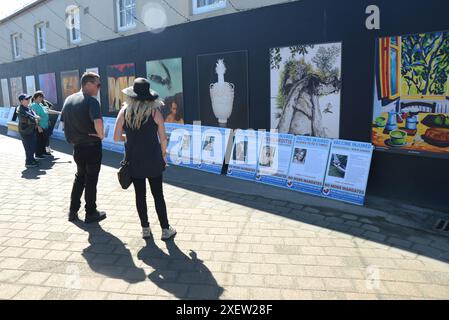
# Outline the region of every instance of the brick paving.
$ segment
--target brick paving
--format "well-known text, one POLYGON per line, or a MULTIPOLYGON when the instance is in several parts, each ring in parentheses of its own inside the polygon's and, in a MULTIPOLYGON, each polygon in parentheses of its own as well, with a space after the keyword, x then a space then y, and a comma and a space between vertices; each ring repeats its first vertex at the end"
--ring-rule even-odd
POLYGON ((444 213, 380 199, 369 198, 367 207, 362 208, 241 181, 176 167, 168 168, 164 186, 170 221, 179 233, 173 242, 160 242, 160 231, 150 194, 148 201, 154 240, 143 241, 140 236, 140 227, 132 190, 122 191, 116 180, 116 166, 121 156, 105 151, 99 184, 98 197, 99 209, 107 213, 109 217, 98 225, 87 226, 82 223, 70 224, 66 218, 74 170, 69 146, 54 140, 55 160, 43 160, 40 169, 25 170, 23 149, 20 140, 0 135, 1 158, 0 199, 0 299, 317 299, 449 299, 449 237, 431 230, 433 217, 444 216, 444 213), (387 204, 394 212, 385 210, 387 204))

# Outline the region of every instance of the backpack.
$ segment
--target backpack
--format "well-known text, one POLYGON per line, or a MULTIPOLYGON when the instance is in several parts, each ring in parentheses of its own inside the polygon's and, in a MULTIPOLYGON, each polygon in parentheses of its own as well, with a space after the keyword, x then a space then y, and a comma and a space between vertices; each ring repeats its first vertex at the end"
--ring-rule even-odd
POLYGON ((34 133, 35 131, 36 123, 22 114, 21 107, 22 106, 18 106, 16 110, 16 112, 18 115, 18 130, 21 135, 29 135, 34 133))

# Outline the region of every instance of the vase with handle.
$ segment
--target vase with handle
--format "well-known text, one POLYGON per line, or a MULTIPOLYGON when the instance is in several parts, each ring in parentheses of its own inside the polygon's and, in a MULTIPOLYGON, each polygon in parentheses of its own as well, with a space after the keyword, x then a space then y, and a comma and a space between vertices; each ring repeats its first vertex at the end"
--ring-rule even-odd
POLYGON ((218 82, 216 83, 210 84, 210 92, 212 107, 214 114, 218 121, 219 125, 225 127, 232 113, 233 109, 234 98, 235 88, 234 84, 226 82, 225 83, 224 76, 226 72, 226 68, 223 59, 219 59, 216 65, 216 72, 218 76, 218 82))

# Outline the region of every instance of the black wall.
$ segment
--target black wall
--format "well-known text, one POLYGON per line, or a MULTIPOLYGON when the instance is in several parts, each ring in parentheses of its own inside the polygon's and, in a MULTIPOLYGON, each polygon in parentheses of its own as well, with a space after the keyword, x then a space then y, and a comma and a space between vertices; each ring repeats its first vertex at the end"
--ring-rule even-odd
MULTIPOLYGON (((147 33, 112 40, 42 56, 14 63, 0 65, 0 78, 55 72, 58 86, 58 101, 62 100, 60 86, 60 71, 77 69, 83 70, 89 67, 99 67, 101 78, 106 79, 106 65, 135 62, 138 77, 146 74, 145 62, 149 60, 182 57, 183 61, 185 111, 186 122, 199 119, 196 55, 226 51, 248 50, 249 80, 250 126, 256 129, 262 128, 270 129, 270 91, 269 48, 301 44, 343 42, 343 87, 342 92, 340 134, 343 139, 370 141, 374 79, 375 41, 378 37, 449 30, 449 0, 304 0, 295 2, 170 27, 160 34, 147 33), (366 6, 379 5, 381 12, 381 30, 366 30, 366 6)), ((387 196, 407 200, 411 203, 421 204, 449 210, 449 160, 375 152, 368 190, 368 194, 387 196)), ((107 105, 106 80, 103 79, 102 102, 107 105)))

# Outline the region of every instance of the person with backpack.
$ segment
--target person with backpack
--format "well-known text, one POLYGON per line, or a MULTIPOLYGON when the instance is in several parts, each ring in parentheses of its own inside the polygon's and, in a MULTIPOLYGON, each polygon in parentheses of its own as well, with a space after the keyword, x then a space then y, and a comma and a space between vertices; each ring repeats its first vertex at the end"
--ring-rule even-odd
POLYGON ((115 142, 125 141, 125 159, 128 163, 130 176, 135 189, 136 205, 142 228, 142 235, 143 239, 152 237, 147 211, 146 194, 146 179, 149 182, 162 232, 161 240, 168 240, 176 235, 176 230, 169 224, 166 205, 163 193, 163 174, 166 164, 167 137, 166 137, 164 121, 160 108, 163 104, 158 98, 157 93, 150 89, 150 82, 143 78, 137 78, 132 86, 122 91, 126 96, 124 105, 118 115, 115 127, 114 138, 115 142))
POLYGON ((25 164, 26 168, 30 168, 37 167, 40 163, 34 158, 34 154, 36 149, 36 129, 41 118, 30 108, 30 103, 31 95, 25 94, 21 94, 18 98, 21 104, 17 107, 16 112, 18 120, 18 130, 21 137, 22 141, 25 151, 26 156, 26 160, 25 164))

